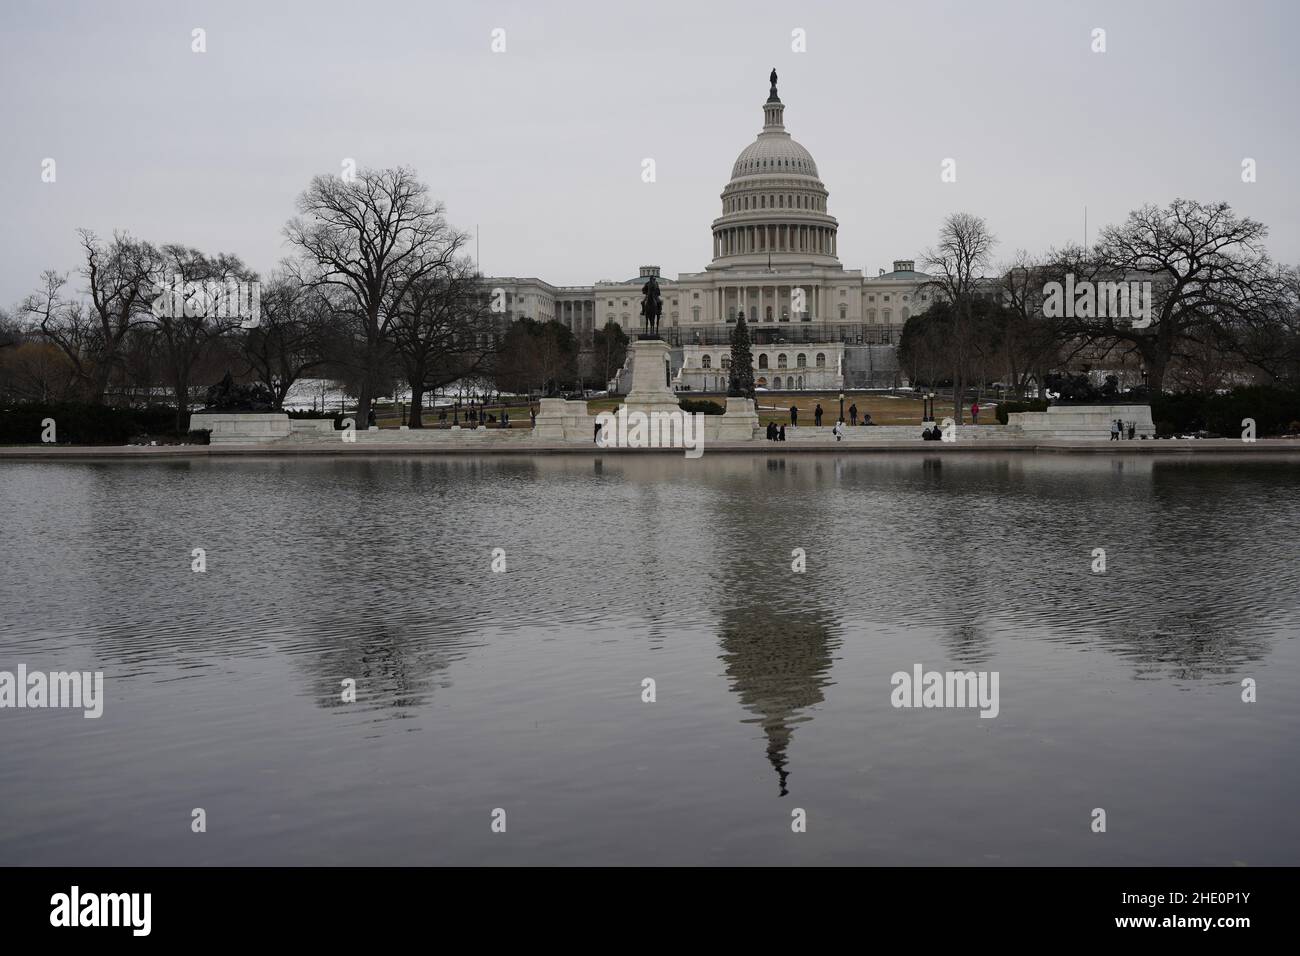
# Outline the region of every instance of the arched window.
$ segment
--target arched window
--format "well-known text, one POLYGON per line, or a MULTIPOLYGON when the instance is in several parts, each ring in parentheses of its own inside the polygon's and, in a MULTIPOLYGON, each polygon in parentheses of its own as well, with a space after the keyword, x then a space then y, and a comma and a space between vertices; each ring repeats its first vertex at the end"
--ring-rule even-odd
POLYGON ((701 367, 704 369, 711 369, 711 357, 707 354, 703 354, 701 361, 701 367))
POLYGON ((798 353, 796 360, 796 366, 799 368, 806 368, 806 354, 802 353, 798 353))
POLYGON ((768 362, 768 355, 765 353, 760 353, 758 360, 758 367, 761 369, 766 369, 769 367, 768 362))
POLYGON ((767 386, 767 379, 764 377, 759 377, 756 382, 756 386, 765 387, 767 386))
POLYGON ((841 321, 845 321, 847 317, 847 309, 845 305, 841 305, 839 308, 839 317, 841 321))
POLYGON ((766 306, 765 321, 770 322, 773 320, 773 310, 772 306, 766 306))
POLYGON ((788 368, 787 358, 786 354, 782 353, 778 355, 778 368, 783 369, 788 368))
POLYGON ((815 360, 816 368, 825 368, 826 364, 826 357, 824 353, 817 353, 815 360))
POLYGON ((799 376, 797 380, 797 389, 803 389, 804 386, 803 381, 803 377, 799 376))
POLYGON ((779 376, 774 378, 774 389, 781 389, 781 379, 779 376))

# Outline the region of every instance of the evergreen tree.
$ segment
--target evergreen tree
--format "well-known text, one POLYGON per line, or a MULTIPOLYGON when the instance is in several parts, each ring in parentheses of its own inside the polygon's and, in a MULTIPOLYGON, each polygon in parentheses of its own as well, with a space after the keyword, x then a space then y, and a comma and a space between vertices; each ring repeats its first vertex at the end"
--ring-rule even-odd
POLYGON ((737 323, 731 334, 730 341, 730 369, 728 395, 734 397, 754 398, 755 392, 753 364, 748 328, 743 313, 737 316, 737 323))

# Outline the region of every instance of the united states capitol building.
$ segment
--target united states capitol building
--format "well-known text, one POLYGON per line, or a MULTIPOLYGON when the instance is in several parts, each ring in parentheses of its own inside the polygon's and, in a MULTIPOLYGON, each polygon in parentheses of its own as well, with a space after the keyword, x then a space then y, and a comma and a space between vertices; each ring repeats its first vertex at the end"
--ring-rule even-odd
POLYGON ((650 275, 658 276, 663 301, 662 336, 671 345, 672 388, 683 391, 726 391, 731 329, 742 310, 750 326, 756 385, 775 390, 887 387, 901 383, 894 346, 908 317, 927 308, 933 291, 925 286, 930 277, 916 271, 914 260, 895 260, 892 270, 872 276, 843 266, 837 255, 838 222, 828 209, 828 192, 811 154, 787 132, 774 70, 768 97, 762 106, 763 125, 755 140, 741 151, 721 195, 721 214, 712 221, 712 262, 701 272, 679 274, 675 280, 660 275, 658 266, 641 266, 637 278, 620 281, 599 281, 590 286, 553 286, 538 278, 495 277, 485 280, 505 293, 506 319, 558 320, 572 330, 583 348, 591 347, 594 331, 614 321, 632 338, 641 330, 641 287, 650 275))

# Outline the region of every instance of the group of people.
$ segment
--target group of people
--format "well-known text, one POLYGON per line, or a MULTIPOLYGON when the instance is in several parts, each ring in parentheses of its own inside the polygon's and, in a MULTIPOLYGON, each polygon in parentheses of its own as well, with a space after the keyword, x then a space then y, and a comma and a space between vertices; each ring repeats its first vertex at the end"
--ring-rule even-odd
POLYGON ((786 441, 784 424, 778 427, 774 422, 769 422, 766 429, 766 438, 770 441, 786 441))
MULTIPOLYGON (((856 404, 851 404, 848 410, 849 421, 852 426, 857 426, 859 413, 856 404)), ((814 409, 814 419, 816 427, 822 427, 824 412, 819 402, 814 409)), ((798 426, 798 407, 793 405, 789 409, 791 426, 798 426)), ((869 413, 863 413, 861 424, 865 426, 873 424, 869 413)), ((845 425, 842 417, 837 423, 837 427, 845 425)))
MULTIPOLYGON (((1116 419, 1111 421, 1111 440, 1120 440, 1125 437, 1126 427, 1123 419, 1116 419)), ((1135 440, 1136 422, 1130 422, 1127 426, 1127 440, 1135 440)))
POLYGON ((942 441, 942 431, 938 423, 934 423, 933 427, 928 427, 923 430, 920 438, 924 441, 942 441))

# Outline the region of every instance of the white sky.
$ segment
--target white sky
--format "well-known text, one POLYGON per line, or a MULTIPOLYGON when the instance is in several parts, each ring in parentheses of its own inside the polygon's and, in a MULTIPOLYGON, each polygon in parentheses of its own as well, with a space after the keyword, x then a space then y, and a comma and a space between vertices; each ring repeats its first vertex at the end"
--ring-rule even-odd
POLYGON ((778 68, 788 130, 813 153, 829 192, 843 264, 873 274, 896 258, 918 258, 949 211, 985 215, 1000 240, 1000 256, 1081 239, 1086 204, 1092 233, 1147 201, 1222 199, 1271 226, 1270 249, 1280 261, 1300 262, 1298 2, 1219 2, 809 2, 363 2, 36 2, 5 0, 0 16, 0 202, 4 228, 0 307, 35 289, 42 268, 77 268, 77 226, 236 253, 265 274, 286 254, 281 228, 312 174, 338 172, 345 156, 371 166, 410 164, 446 203, 454 225, 481 230, 482 268, 491 275, 537 276, 559 285, 628 278, 643 264, 659 264, 667 275, 700 270, 710 261, 710 230, 732 162, 760 129, 769 69, 778 68), (1258 182, 1241 183, 1242 158, 1258 161, 1258 182), (957 183, 939 181, 944 157, 957 160, 957 183), (491 53, 491 30, 506 29, 507 53, 491 53), (656 159, 657 183, 641 182, 642 158, 656 159), (194 27, 206 29, 207 53, 190 52, 194 27), (1089 50, 1094 27, 1106 29, 1107 53, 1089 50), (791 30, 806 30, 807 53, 791 52, 791 30), (45 157, 57 162, 57 182, 40 181, 45 157))

